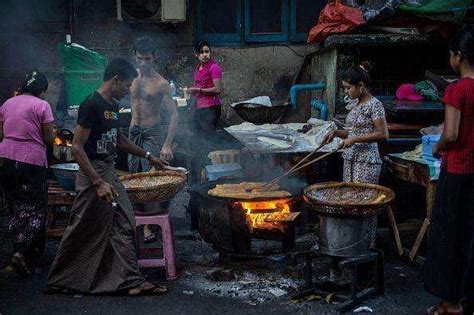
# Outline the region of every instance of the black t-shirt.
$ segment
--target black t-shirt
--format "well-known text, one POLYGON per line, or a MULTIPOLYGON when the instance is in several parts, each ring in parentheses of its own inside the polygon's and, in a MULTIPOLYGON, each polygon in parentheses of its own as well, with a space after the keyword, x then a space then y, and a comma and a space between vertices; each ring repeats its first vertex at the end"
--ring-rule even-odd
POLYGON ((116 156, 117 135, 117 131, 120 125, 118 106, 116 102, 108 103, 99 93, 94 92, 85 99, 79 107, 77 123, 83 127, 91 129, 90 135, 85 144, 84 149, 89 159, 98 159, 102 160, 111 155, 116 156))

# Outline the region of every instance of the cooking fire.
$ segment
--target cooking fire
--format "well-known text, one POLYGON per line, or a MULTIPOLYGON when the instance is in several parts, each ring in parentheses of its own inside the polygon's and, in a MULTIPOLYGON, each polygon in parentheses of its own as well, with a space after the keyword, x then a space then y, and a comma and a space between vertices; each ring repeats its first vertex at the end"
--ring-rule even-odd
POLYGON ((252 232, 255 229, 278 229, 283 231, 283 226, 279 223, 284 222, 293 221, 299 214, 299 212, 293 213, 290 212, 290 207, 291 199, 283 199, 281 200, 262 201, 250 202, 236 202, 236 206, 241 208, 247 212, 245 212, 248 226, 252 232))

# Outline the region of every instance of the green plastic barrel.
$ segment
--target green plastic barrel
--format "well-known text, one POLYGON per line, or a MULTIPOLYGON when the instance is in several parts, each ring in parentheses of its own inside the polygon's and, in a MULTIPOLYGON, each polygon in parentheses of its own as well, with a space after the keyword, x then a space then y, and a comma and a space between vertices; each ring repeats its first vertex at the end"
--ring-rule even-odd
POLYGON ((106 57, 83 46, 74 43, 70 44, 62 43, 58 43, 58 51, 62 61, 62 71, 64 75, 66 92, 67 98, 68 108, 77 108, 84 100, 87 96, 98 88, 102 81, 107 61, 106 57))
POLYGON ((85 98, 99 87, 103 79, 104 70, 69 70, 63 69, 68 106, 70 108, 78 108, 85 98))
POLYGON ((70 44, 60 43, 58 45, 58 51, 62 61, 62 65, 63 69, 70 70, 104 70, 106 66, 107 60, 105 56, 89 49, 83 46, 74 43, 70 44))

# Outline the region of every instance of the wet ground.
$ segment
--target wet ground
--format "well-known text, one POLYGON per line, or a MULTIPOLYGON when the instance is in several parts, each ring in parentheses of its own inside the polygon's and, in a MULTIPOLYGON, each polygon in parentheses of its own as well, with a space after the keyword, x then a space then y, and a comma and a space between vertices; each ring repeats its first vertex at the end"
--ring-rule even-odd
MULTIPOLYGON (((49 265, 53 259, 58 242, 49 240, 43 264, 31 278, 23 280, 18 278, 6 268, 10 251, 9 237, 5 230, 7 218, 2 211, 0 234, 0 314, 113 314, 137 313, 200 314, 336 314, 337 296, 335 303, 328 304, 325 300, 326 296, 315 294, 296 301, 290 298, 304 285, 303 267, 304 261, 290 259, 282 254, 256 260, 222 263, 217 252, 200 238, 198 233, 190 231, 190 226, 185 207, 189 200, 189 196, 185 191, 176 197, 171 206, 176 240, 179 278, 173 281, 165 281, 163 271, 145 270, 144 272, 151 281, 167 284, 170 293, 159 297, 114 297, 71 295, 43 295, 42 292, 49 265)), ((410 266, 397 259, 390 258, 386 260, 385 278, 386 294, 363 302, 360 306, 367 306, 376 314, 424 314, 427 307, 437 301, 425 292, 419 279, 419 270, 414 266, 410 266)), ((315 269, 315 277, 322 278, 326 273, 327 260, 322 260, 315 269)), ((313 240, 311 234, 299 236, 297 243, 299 247, 310 245, 313 240)), ((259 242, 255 245, 268 247, 279 246, 271 242, 259 242)))

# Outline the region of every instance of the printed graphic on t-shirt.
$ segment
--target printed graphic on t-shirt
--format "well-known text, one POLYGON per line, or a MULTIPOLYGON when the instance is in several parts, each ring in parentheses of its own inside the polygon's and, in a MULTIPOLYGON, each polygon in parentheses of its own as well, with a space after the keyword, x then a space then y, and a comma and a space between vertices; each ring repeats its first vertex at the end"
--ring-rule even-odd
POLYGON ((118 120, 118 113, 113 111, 104 111, 104 118, 110 120, 118 120))
POLYGON ((117 138, 117 128, 113 128, 106 133, 102 134, 101 140, 97 140, 97 154, 114 154, 116 150, 117 138))

